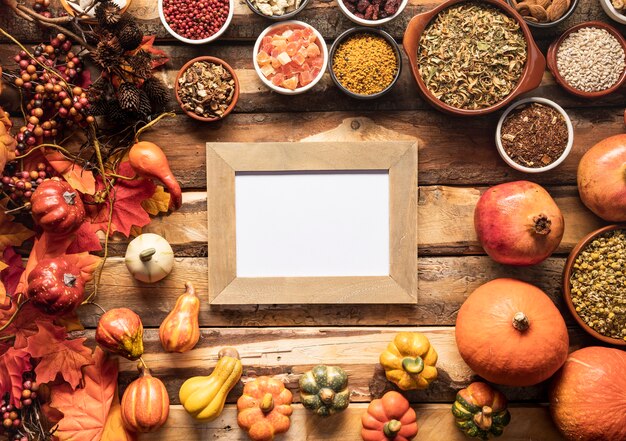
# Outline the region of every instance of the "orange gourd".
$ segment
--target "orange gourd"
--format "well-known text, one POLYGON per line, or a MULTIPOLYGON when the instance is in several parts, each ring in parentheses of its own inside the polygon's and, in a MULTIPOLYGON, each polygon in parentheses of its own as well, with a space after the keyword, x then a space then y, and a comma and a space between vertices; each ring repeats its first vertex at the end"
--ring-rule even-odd
POLYGON ((418 425, 416 421, 416 412, 411 408, 407 399, 402 395, 395 391, 389 391, 382 398, 373 400, 368 407, 367 412, 361 417, 362 427, 361 436, 364 441, 408 441, 413 439, 418 433, 418 425))
POLYGON ((140 377, 129 384, 123 395, 121 402, 121 406, 122 420, 125 427, 132 432, 146 433, 156 431, 167 421, 169 414, 169 397, 164 384, 157 378, 153 377, 150 373, 149 369, 140 363, 138 367, 140 373, 140 377))
POLYGON ((200 305, 200 301, 191 282, 185 282, 186 292, 178 298, 175 306, 161 324, 159 330, 159 335, 162 346, 168 352, 177 352, 182 353, 191 350, 198 342, 200 335, 200 331, 198 319, 200 305))
POLYGON ((170 208, 179 209, 182 204, 182 193, 181 188, 171 170, 166 156, 160 147, 153 143, 142 141, 133 145, 129 152, 129 161, 132 168, 139 176, 151 178, 159 180, 164 184, 170 194, 170 208))
POLYGON ((595 347, 586 347, 570 354, 560 372, 555 377, 550 392, 550 408, 553 420, 566 439, 570 441, 626 441, 626 374, 626 352, 615 348, 595 347))
POLYGON ((493 280, 481 286, 470 295, 459 311, 456 323, 456 341, 460 354, 465 361, 476 373, 490 382, 511 386, 528 386, 536 384, 549 378, 562 366, 568 356, 569 340, 566 326, 562 316, 550 298, 540 289, 530 284, 518 280, 501 278, 493 280))
POLYGON ((239 426, 247 432, 252 441, 272 441, 275 435, 286 432, 290 426, 290 416, 292 412, 292 393, 286 389, 282 381, 264 376, 247 383, 244 387, 243 395, 237 401, 238 416, 237 421, 239 426))

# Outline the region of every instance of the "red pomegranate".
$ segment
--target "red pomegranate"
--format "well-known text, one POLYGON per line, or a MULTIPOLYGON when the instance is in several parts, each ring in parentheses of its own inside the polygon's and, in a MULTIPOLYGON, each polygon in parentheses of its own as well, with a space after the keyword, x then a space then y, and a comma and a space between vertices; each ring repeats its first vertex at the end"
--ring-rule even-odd
POLYGON ((603 139, 586 152, 579 163, 577 176, 578 188, 581 199, 586 206, 598 216, 607 221, 614 222, 626 222, 626 133, 603 139))
POLYGON ((550 392, 550 409, 554 422, 568 441, 622 441, 626 440, 626 370, 626 352, 618 349, 601 347, 586 347, 570 354, 562 368, 555 377, 550 392))
POLYGON ((523 266, 537 264, 551 255, 561 242, 564 229, 564 221, 560 210, 553 199, 544 188, 537 184, 527 181, 516 181, 491 187, 480 198, 474 211, 474 226, 480 243, 488 255, 498 263, 523 266))

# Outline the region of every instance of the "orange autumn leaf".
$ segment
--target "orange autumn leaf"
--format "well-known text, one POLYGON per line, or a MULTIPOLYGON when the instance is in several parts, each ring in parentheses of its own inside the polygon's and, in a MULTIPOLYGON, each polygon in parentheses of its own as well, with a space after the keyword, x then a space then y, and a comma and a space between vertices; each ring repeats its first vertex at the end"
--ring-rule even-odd
POLYGON ((157 185, 154 194, 148 199, 144 200, 141 204, 145 211, 149 214, 155 216, 162 212, 168 212, 169 208, 170 198, 170 194, 164 191, 163 186, 157 185))
MULTIPOLYGON (((11 135, 9 131, 12 126, 12 123, 7 112, 6 114, 0 106, 0 172, 2 172, 7 162, 14 160, 16 155, 15 153, 17 142, 11 135)), ((1 92, 1 79, 0 81, 0 94, 1 92)), ((0 72, 1 74, 1 67, 0 72)))
POLYGON ((118 367, 117 360, 109 359, 98 346, 94 353, 95 363, 84 369, 84 387, 74 390, 67 384, 52 387, 52 393, 51 406, 64 413, 64 417, 59 423, 55 434, 60 441, 93 441, 101 439, 113 400, 117 384, 118 367))
POLYGON ((33 358, 40 359, 35 369, 38 382, 43 383, 54 381, 59 373, 72 388, 76 388, 80 384, 82 377, 82 367, 93 363, 91 350, 84 345, 86 338, 67 339, 67 333, 64 328, 60 328, 50 323, 38 323, 39 332, 27 338, 26 350, 33 358))
POLYGON ((47 149, 44 153, 46 159, 50 165, 57 173, 61 174, 66 181, 75 189, 81 193, 93 195, 96 189, 96 181, 92 172, 84 169, 79 165, 68 159, 59 151, 47 149))
POLYGON ((123 424, 121 413, 121 408, 119 396, 117 387, 115 393, 100 441, 137 441, 137 434, 127 431, 123 424))
POLYGON ((0 356, 0 396, 4 396, 8 392, 10 397, 10 403, 15 406, 20 407, 21 404, 20 399, 23 388, 23 373, 31 370, 30 357, 28 352, 22 349, 9 348, 5 353, 0 356))
POLYGON ((66 261, 80 269, 80 277, 86 284, 92 280, 95 272, 99 265, 101 261, 100 257, 84 252, 82 253, 74 254, 66 254, 64 257, 66 261))
POLYGON ((25 227, 24 225, 18 222, 14 222, 14 217, 10 215, 5 214, 5 209, 1 207, 6 207, 7 199, 0 201, 0 253, 9 246, 15 246, 19 247, 26 240, 33 236, 34 232, 25 227))
MULTIPOLYGON (((6 289, 3 283, 1 281, 0 284, 0 306, 5 305, 6 299, 7 301, 7 294, 6 289)), ((8 267, 6 264, 4 264, 5 268, 8 267)))

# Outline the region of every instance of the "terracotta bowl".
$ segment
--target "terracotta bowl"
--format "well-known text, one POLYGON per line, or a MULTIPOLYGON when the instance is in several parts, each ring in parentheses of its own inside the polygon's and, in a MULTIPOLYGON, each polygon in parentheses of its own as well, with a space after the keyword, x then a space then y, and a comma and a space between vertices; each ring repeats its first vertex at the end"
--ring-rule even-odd
POLYGON ((626 53, 626 41, 619 31, 611 25, 597 21, 591 21, 578 24, 570 28, 566 31, 556 40, 549 46, 547 54, 547 66, 558 84, 569 93, 579 97, 588 99, 600 97, 613 93, 623 85, 626 80, 626 68, 622 73, 618 81, 611 88, 596 92, 585 92, 574 88, 568 84, 558 71, 556 57, 559 48, 562 43, 569 34, 582 28, 592 27, 596 28, 605 29, 619 41, 626 53))
MULTIPOLYGON (((60 2, 65 11, 71 16, 74 17, 78 16, 78 12, 65 0, 60 0, 60 2)), ((89 17, 84 19, 84 22, 88 24, 97 24, 97 18, 86 15, 82 17, 89 17)), ((125 13, 131 4, 132 0, 127 0, 125 6, 121 10, 121 14, 125 13)), ((95 6, 92 11, 95 12, 95 6)))
POLYGON ((490 107, 477 110, 460 109, 448 105, 436 98, 427 88, 420 75, 417 62, 417 54, 421 36, 428 24, 439 12, 456 4, 469 1, 467 0, 448 0, 431 11, 414 16, 409 23, 403 39, 404 50, 408 57, 411 70, 416 81, 421 95, 428 102, 437 109, 450 114, 461 116, 485 115, 496 111, 506 106, 517 97, 536 88, 540 85, 546 65, 546 60, 533 39, 530 29, 522 17, 509 5, 499 0, 481 0, 481 2, 497 7, 516 20, 519 24, 527 43, 527 60, 521 78, 512 93, 500 102, 490 107))
POLYGON ((232 112, 239 98, 240 86, 237 75, 232 67, 223 60, 215 57, 207 56, 202 56, 193 59, 186 63, 178 72, 175 82, 175 93, 176 99, 182 110, 190 117, 199 121, 210 122, 218 121, 224 118, 232 112), (230 104, 221 117, 215 118, 209 118, 203 117, 183 109, 183 103, 179 96, 179 83, 178 81, 182 74, 193 64, 199 61, 204 61, 222 65, 229 71, 233 78, 235 83, 235 90, 233 98, 230 104))
POLYGON ((574 248, 570 254, 566 262, 563 277, 563 289, 564 299, 571 314, 578 324, 589 334, 599 340, 612 345, 622 346, 626 346, 626 341, 622 339, 617 339, 605 336, 599 333, 585 323, 577 313, 573 304, 571 294, 571 289, 569 281, 572 273, 574 263, 577 257, 584 248, 593 240, 598 236, 609 231, 620 229, 626 230, 626 223, 619 225, 611 225, 603 227, 590 233, 581 240, 574 248))

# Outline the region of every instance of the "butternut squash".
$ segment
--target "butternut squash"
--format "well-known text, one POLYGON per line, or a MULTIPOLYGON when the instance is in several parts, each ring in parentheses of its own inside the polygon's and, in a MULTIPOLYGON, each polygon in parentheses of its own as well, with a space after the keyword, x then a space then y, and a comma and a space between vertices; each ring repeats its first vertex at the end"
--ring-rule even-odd
POLYGON ((207 422, 216 419, 222 412, 229 391, 237 384, 241 377, 243 369, 238 352, 233 348, 223 348, 219 354, 219 359, 215 368, 209 376, 200 376, 190 378, 184 382, 179 391, 180 402, 188 413, 197 420, 207 422))

